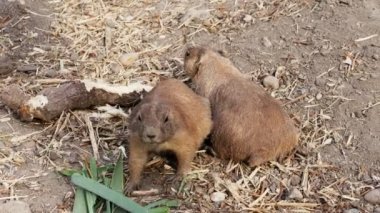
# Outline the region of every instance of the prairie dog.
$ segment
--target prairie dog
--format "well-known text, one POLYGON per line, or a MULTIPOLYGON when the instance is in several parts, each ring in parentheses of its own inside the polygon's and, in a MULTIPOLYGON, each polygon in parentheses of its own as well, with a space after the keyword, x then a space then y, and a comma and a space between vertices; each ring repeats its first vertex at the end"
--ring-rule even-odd
POLYGON ((224 159, 232 159, 236 161, 245 161, 252 167, 283 156, 294 148, 298 142, 299 133, 291 120, 281 107, 279 103, 273 98, 262 88, 258 85, 245 78, 243 74, 233 65, 231 61, 211 49, 199 47, 192 47, 187 49, 184 66, 185 71, 191 78, 197 93, 209 99, 211 105, 213 124, 213 128, 211 132, 211 143, 217 154, 224 159))
POLYGON ((192 90, 179 80, 170 79, 159 82, 157 86, 143 98, 141 102, 132 110, 130 118, 129 151, 129 164, 130 178, 127 191, 131 191, 139 184, 144 166, 148 160, 150 154, 156 154, 169 151, 175 154, 178 163, 177 168, 177 172, 178 178, 190 170, 192 160, 195 156, 196 152, 200 147, 203 141, 208 135, 212 128, 211 111, 209 103, 207 99, 195 94, 192 90))

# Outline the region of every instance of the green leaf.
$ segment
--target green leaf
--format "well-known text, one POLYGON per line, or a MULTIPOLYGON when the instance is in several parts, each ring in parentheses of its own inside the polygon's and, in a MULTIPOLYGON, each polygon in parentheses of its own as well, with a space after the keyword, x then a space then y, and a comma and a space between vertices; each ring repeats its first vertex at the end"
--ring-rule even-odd
POLYGON ((114 169, 111 182, 111 189, 112 189, 118 192, 123 193, 124 185, 123 168, 123 155, 121 151, 117 162, 114 169))
POLYGON ((72 174, 76 173, 80 173, 80 171, 72 169, 66 168, 59 170, 58 172, 63 175, 66 176, 70 177, 72 174))
POLYGON ((103 184, 107 186, 108 187, 110 187, 111 181, 111 179, 106 177, 103 177, 103 184))
POLYGON ((72 174, 71 179, 72 183, 101 197, 104 199, 108 200, 125 210, 129 211, 132 213, 146 213, 149 211, 132 200, 124 196, 120 193, 112 190, 104 185, 101 184, 91 179, 82 176, 78 174, 72 174))
MULTIPOLYGON (((85 190, 85 194, 87 205, 87 209, 89 213, 94 213, 94 206, 96 203, 96 197, 97 199, 96 195, 93 194, 93 193, 86 191, 85 190)), ((75 175, 74 173, 73 175, 75 175)))
POLYGON ((171 210, 167 207, 160 207, 156 208, 150 209, 147 211, 150 213, 169 213, 169 210, 171 210))
POLYGON ((82 188, 76 187, 75 197, 74 202, 73 209, 73 213, 87 213, 87 205, 86 201, 85 194, 84 190, 82 188))
POLYGON ((178 207, 179 205, 179 204, 178 200, 173 200, 163 199, 158 201, 157 201, 149 204, 144 207, 147 208, 152 208, 160 206, 171 207, 178 207))
POLYGON ((103 175, 108 171, 109 171, 113 170, 114 166, 112 165, 104 165, 106 166, 102 166, 98 167, 97 171, 98 175, 103 175))
POLYGON ((93 158, 91 158, 90 161, 90 177, 94 180, 98 180, 98 169, 96 164, 96 160, 93 158))
MULTIPOLYGON (((94 208, 94 207, 96 203, 97 196, 90 192, 87 191, 85 192, 87 204, 88 210, 89 213, 93 213, 95 209, 94 208)), ((91 158, 89 164, 89 176, 95 181, 99 180, 98 179, 97 173, 98 169, 97 170, 96 160, 93 158, 91 158)))
POLYGON ((106 201, 106 213, 112 213, 111 205, 110 201, 106 201))

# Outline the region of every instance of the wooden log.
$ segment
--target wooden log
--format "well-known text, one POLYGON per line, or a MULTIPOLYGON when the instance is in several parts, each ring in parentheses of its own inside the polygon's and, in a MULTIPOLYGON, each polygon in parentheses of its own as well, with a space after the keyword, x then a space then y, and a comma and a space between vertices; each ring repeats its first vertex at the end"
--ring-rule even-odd
POLYGON ((153 88, 150 86, 139 83, 132 83, 127 86, 117 85, 112 85, 102 82, 97 82, 88 80, 67 81, 56 87, 44 88, 40 93, 33 97, 27 95, 16 85, 11 85, 8 87, 4 88, 0 95, 0 101, 16 112, 22 121, 31 121, 36 118, 45 121, 50 121, 57 117, 63 112, 68 110, 85 109, 95 106, 100 106, 108 104, 113 105, 117 105, 125 107, 131 107, 139 102, 142 94, 153 88))

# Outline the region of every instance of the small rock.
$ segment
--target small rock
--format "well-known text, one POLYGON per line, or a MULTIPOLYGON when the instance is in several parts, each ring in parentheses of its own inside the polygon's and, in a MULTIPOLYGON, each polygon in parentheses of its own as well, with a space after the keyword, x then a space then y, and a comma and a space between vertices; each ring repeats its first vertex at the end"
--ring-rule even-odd
POLYGON ((380 188, 376 189, 375 189, 371 191, 366 194, 365 193, 364 199, 368 202, 372 204, 380 204, 380 188))
POLYGON ((301 178, 297 175, 292 175, 290 179, 290 183, 292 186, 296 186, 300 184, 301 180, 301 178))
POLYGON ((111 63, 110 66, 109 65, 111 71, 115 74, 122 73, 124 70, 122 66, 121 66, 117 63, 111 63))
POLYGON ((325 86, 326 82, 326 80, 321 78, 317 78, 317 80, 316 78, 314 84, 317 86, 325 86))
POLYGON ((333 133, 333 137, 335 142, 338 143, 342 141, 343 141, 343 137, 337 132, 334 131, 333 133))
POLYGON ((375 60, 379 60, 380 56, 377 54, 375 54, 371 57, 375 60))
POLYGON ((268 88, 277 89, 279 88, 279 81, 276 77, 272 76, 268 75, 270 76, 266 76, 263 80, 263 85, 268 88))
POLYGON ((272 47, 272 43, 271 42, 268 38, 269 37, 263 37, 262 42, 263 45, 268 48, 271 47, 272 47))
POLYGON ((60 158, 60 155, 55 151, 50 151, 50 152, 49 156, 52 161, 54 161, 60 158))
POLYGON ((380 207, 378 207, 374 209, 374 213, 380 213, 380 207))
POLYGON ((295 188, 291 188, 293 189, 290 189, 288 196, 288 199, 301 200, 303 199, 303 196, 301 191, 295 188))
POLYGON ((109 27, 113 28, 117 28, 117 22, 111 17, 106 17, 104 21, 105 21, 105 24, 109 27))
POLYGON ((284 66, 278 66, 276 69, 275 76, 277 77, 281 76, 285 74, 286 67, 284 66))
POLYGON ((227 195, 225 193, 221 192, 215 192, 211 194, 210 199, 214 202, 218 202, 216 203, 224 201, 227 195))
POLYGON ((185 23, 185 24, 190 22, 193 20, 205 20, 209 18, 210 16, 210 10, 205 8, 192 8, 188 10, 181 19, 181 23, 185 23))
POLYGON ((253 18, 251 15, 245 15, 243 19, 246 23, 252 22, 253 18))
POLYGON ((322 94, 320 93, 319 92, 316 96, 316 100, 320 100, 322 98, 322 94))
POLYGON ((351 58, 347 57, 346 58, 342 63, 343 63, 343 64, 351 66, 352 65, 352 61, 351 58))
POLYGON ((130 66, 137 60, 139 56, 138 53, 128 53, 121 55, 119 58, 120 63, 124 66, 130 66))
POLYGON ((52 77, 50 78, 58 76, 58 72, 56 70, 52 69, 46 69, 41 71, 41 75, 42 75, 46 77, 52 77))
POLYGON ((27 64, 23 65, 17 66, 17 71, 22 72, 34 72, 36 71, 38 67, 35 65, 30 64, 27 64))
POLYGON ((0 75, 4 75, 8 74, 13 71, 15 65, 13 61, 7 56, 3 55, 4 56, 0 55, 0 75))
POLYGON ((31 213, 31 211, 28 204, 22 201, 10 201, 6 203, 0 203, 0 208, 2 213, 15 213, 13 212, 22 213, 31 213))
POLYGON ((219 19, 223 19, 225 16, 225 15, 222 11, 218 10, 214 12, 215 17, 219 19))
POLYGON ((348 209, 343 211, 343 213, 360 213, 360 210, 353 208, 352 209, 348 209))

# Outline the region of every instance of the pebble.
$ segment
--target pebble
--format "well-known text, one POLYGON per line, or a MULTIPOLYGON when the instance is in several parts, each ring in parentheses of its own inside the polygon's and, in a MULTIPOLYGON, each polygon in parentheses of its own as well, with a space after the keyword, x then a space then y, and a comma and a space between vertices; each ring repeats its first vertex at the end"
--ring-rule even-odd
POLYGON ((56 70, 52 69, 46 69, 41 71, 41 75, 42 75, 46 77, 54 77, 58 76, 58 72, 56 70))
POLYGON ((275 73, 276 77, 283 75, 285 73, 286 67, 284 66, 278 66, 276 69, 276 75, 275 73))
POLYGON ((279 81, 276 77, 268 75, 269 76, 266 76, 263 80, 263 85, 267 88, 278 89, 279 87, 279 81))
POLYGON ((114 19, 110 17, 106 17, 105 20, 104 19, 106 25, 112 28, 117 28, 117 23, 114 19))
POLYGON ((227 195, 225 193, 221 192, 215 192, 211 194, 210 199, 214 202, 218 202, 216 203, 224 201, 227 195))
POLYGON ((252 22, 253 18, 251 15, 245 15, 243 19, 246 23, 252 22))
POLYGON ((6 203, 0 203, 0 207, 1 213, 15 213, 13 212, 22 213, 31 213, 31 212, 30 208, 28 204, 22 201, 10 201, 6 203))
POLYGON ((290 183, 292 186, 296 186, 300 184, 301 180, 301 178, 300 177, 296 175, 292 175, 290 179, 290 183))
POLYGON ((12 61, 9 57, 4 55, 0 55, 0 75, 4 75, 8 74, 13 71, 14 67, 14 63, 12 61))
POLYGON ((374 209, 374 213, 380 213, 380 207, 378 207, 374 209))
POLYGON ((316 96, 316 100, 320 100, 322 98, 322 94, 320 93, 319 92, 316 96))
POLYGON ((343 213, 360 213, 360 210, 353 208, 352 209, 348 209, 343 211, 343 213))
POLYGON ((290 189, 290 190, 288 194, 288 199, 300 200, 303 199, 303 196, 301 191, 295 188, 294 188, 290 189))
POLYGON ((17 66, 17 71, 22 72, 34 72, 36 71, 38 67, 35 65, 30 64, 27 64, 23 65, 17 66))
POLYGON ((262 42, 263 45, 268 48, 273 46, 272 45, 272 44, 268 37, 263 37, 262 42))
POLYGON ((60 155, 55 151, 50 151, 50 155, 49 156, 52 161, 54 161, 60 158, 60 155))
POLYGON ((184 23, 188 23, 195 19, 204 20, 208 19, 210 16, 210 10, 206 8, 192 8, 187 11, 181 19, 181 22, 184 23))
POLYGON ((317 78, 317 80, 316 78, 314 84, 317 86, 324 86, 326 84, 326 80, 321 78, 317 78))
POLYGON ((375 54, 371 57, 375 60, 379 60, 380 56, 377 54, 375 54))
POLYGON ((371 191, 366 194, 365 193, 364 199, 368 202, 372 204, 380 204, 380 188, 376 189, 375 189, 371 191))
POLYGON ((121 55, 119 58, 120 63, 124 66, 130 66, 137 60, 139 55, 137 54, 139 53, 128 53, 121 55))

